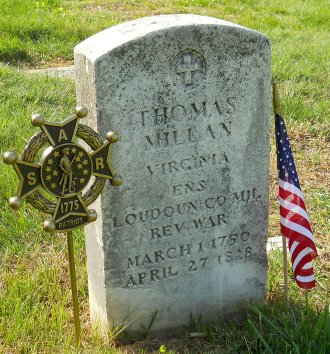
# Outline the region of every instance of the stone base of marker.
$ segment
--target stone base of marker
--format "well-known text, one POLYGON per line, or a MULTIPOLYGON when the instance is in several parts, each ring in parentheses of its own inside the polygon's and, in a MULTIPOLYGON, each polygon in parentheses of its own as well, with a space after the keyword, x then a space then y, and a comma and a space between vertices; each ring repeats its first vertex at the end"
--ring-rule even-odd
POLYGON ((155 316, 149 335, 166 336, 189 323, 189 318, 208 320, 235 313, 241 305, 248 302, 264 301, 266 293, 267 263, 266 247, 268 222, 269 133, 271 69, 269 39, 262 34, 240 26, 208 17, 189 15, 167 15, 140 19, 119 25, 99 33, 77 46, 75 50, 75 65, 78 103, 88 107, 91 116, 85 122, 105 136, 110 127, 121 135, 121 144, 113 147, 112 159, 126 182, 117 189, 105 188, 100 200, 93 205, 99 216, 95 223, 86 227, 86 242, 91 315, 94 323, 110 329, 128 325, 129 331, 142 337, 155 316))

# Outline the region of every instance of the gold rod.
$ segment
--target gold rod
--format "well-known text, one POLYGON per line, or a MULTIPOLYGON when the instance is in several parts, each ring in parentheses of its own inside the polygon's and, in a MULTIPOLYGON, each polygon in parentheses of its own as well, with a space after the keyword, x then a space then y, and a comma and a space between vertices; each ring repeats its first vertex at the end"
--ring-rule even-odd
MULTIPOLYGON (((282 235, 283 256, 283 267, 284 287, 284 302, 286 307, 288 307, 288 299, 289 301, 288 292, 288 267, 287 246, 287 242, 286 237, 282 235)), ((280 98, 278 88, 276 82, 273 82, 273 100, 274 114, 280 114, 280 98)))
POLYGON ((68 231, 67 234, 67 239, 69 259, 69 264, 71 284, 72 296, 73 308, 74 316, 74 320, 76 339, 76 347, 78 348, 80 347, 81 339, 81 329, 79 317, 78 295, 77 294, 77 285, 75 267, 75 265, 73 243, 72 231, 68 231))
POLYGON ((278 88, 276 82, 273 82, 273 100, 274 114, 281 114, 280 111, 280 98, 278 88))

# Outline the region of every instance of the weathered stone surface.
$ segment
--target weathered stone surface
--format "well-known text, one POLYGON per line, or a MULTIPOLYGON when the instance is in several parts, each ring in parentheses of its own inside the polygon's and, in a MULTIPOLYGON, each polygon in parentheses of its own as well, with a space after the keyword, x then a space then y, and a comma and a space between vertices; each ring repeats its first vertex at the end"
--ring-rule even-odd
POLYGON ((108 186, 95 207, 99 215, 98 220, 86 228, 89 288, 92 318, 102 325, 115 326, 133 321, 129 329, 142 332, 149 325, 152 315, 158 313, 151 329, 152 333, 166 335, 170 330, 188 324, 190 315, 207 319, 235 312, 237 304, 251 300, 263 300, 265 296, 267 268, 266 245, 268 218, 269 133, 270 51, 270 41, 262 34, 230 23, 208 17, 189 15, 168 15, 140 19, 119 25, 99 33, 75 47, 75 63, 78 104, 85 104, 90 110, 89 118, 85 121, 105 136, 109 129, 119 131, 122 140, 113 147, 111 160, 114 167, 124 178, 124 184, 118 188, 108 186))

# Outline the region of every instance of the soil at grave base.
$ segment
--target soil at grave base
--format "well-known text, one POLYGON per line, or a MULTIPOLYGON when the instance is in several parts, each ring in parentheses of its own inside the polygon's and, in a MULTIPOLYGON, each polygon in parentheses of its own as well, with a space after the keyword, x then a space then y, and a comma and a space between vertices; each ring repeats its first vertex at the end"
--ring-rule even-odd
POLYGON ((69 60, 58 58, 59 59, 54 59, 47 61, 42 61, 37 63, 37 65, 30 63, 21 63, 17 66, 22 70, 27 70, 44 69, 61 67, 65 67, 70 66, 74 64, 74 60, 69 60))
POLYGON ((70 66, 74 64, 74 61, 72 60, 58 59, 54 59, 54 60, 43 63, 42 65, 45 65, 45 67, 65 67, 70 66))
POLYGON ((162 344, 160 340, 156 339, 148 341, 137 341, 132 344, 128 345, 120 346, 122 347, 118 348, 123 354, 137 354, 142 349, 148 353, 159 353, 159 349, 162 344))
POLYGON ((163 345, 166 347, 166 352, 171 351, 178 354, 189 354, 192 347, 194 348, 194 351, 201 349, 206 350, 212 350, 205 339, 201 338, 176 338, 164 340, 156 338, 148 340, 142 341, 137 341, 132 344, 122 346, 117 348, 121 353, 126 354, 138 354, 142 351, 146 354, 160 354, 159 348, 163 345))

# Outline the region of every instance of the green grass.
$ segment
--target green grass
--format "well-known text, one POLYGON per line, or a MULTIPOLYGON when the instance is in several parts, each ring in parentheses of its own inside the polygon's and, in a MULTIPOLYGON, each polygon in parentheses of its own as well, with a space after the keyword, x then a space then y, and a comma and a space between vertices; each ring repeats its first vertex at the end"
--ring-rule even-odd
MULTIPOLYGON (((39 130, 29 123, 32 112, 39 112, 51 120, 62 120, 71 114, 75 103, 75 90, 73 81, 30 75, 13 68, 29 66, 39 67, 72 63, 74 46, 87 37, 114 24, 144 16, 169 13, 194 13, 216 17, 241 24, 264 33, 271 38, 273 46, 273 73, 278 82, 283 104, 283 112, 286 119, 302 186, 315 233, 320 256, 315 262, 315 272, 319 284, 315 290, 308 293, 308 304, 303 294, 291 280, 289 289, 290 307, 288 312, 282 305, 282 261, 280 252, 273 253, 269 258, 268 301, 267 306, 249 311, 246 318, 206 325, 196 319, 189 322, 195 329, 205 333, 206 338, 196 342, 186 338, 162 343, 142 343, 141 353, 156 351, 163 344, 174 353, 205 353, 213 351, 217 353, 329 353, 329 315, 324 306, 329 300, 329 275, 330 269, 329 244, 330 225, 329 220, 330 201, 329 184, 330 156, 328 107, 329 67, 328 54, 329 42, 328 33, 329 13, 327 1, 262 1, 215 0, 129 1, 98 0, 59 1, 0 0, 0 60, 6 65, 0 68, 0 155, 9 150, 22 151, 29 138, 39 130)), ((0 353, 63 353, 74 352, 74 335, 66 242, 65 236, 42 233, 41 227, 44 216, 25 204, 18 212, 9 211, 6 200, 16 192, 17 178, 12 168, 0 162, 0 353)), ((79 230, 75 235, 76 263, 78 278, 84 352, 93 353, 119 353, 110 334, 107 340, 92 331, 89 319, 86 265, 83 234, 79 230)), ((276 189, 275 148, 272 139, 270 194, 270 236, 279 235, 276 189)))
POLYGON ((326 303, 324 311, 318 314, 314 312, 307 300, 304 304, 300 304, 288 309, 284 307, 269 307, 252 309, 248 319, 248 326, 255 335, 255 340, 252 340, 249 347, 254 349, 254 351, 261 351, 265 350, 269 353, 297 353, 328 353, 330 349, 330 325, 329 308, 326 303))

